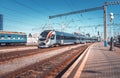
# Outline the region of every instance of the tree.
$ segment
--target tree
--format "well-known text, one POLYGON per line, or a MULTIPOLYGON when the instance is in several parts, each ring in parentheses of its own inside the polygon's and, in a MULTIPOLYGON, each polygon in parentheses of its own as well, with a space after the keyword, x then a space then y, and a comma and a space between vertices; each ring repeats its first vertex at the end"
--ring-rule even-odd
POLYGON ((32 35, 33 34, 29 33, 28 37, 32 37, 32 35))
POLYGON ((87 32, 86 36, 90 37, 90 34, 88 33, 87 32))

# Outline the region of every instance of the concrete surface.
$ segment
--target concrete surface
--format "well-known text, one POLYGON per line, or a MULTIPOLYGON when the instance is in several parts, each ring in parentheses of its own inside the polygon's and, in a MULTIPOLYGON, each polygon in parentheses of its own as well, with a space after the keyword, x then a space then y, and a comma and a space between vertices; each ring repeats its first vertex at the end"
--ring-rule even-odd
POLYGON ((84 68, 83 68, 82 72, 80 76, 80 78, 120 78, 120 50, 119 48, 115 48, 115 50, 113 51, 109 51, 109 47, 104 47, 104 43, 103 42, 101 43, 97 43, 92 47, 86 63, 84 68))

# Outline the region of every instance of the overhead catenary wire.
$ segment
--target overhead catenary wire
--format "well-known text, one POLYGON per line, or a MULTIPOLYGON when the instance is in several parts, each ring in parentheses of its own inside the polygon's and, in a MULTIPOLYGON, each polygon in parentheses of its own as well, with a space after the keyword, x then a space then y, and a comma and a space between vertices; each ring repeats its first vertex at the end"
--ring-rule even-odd
POLYGON ((32 11, 40 14, 41 12, 27 5, 20 2, 16 0, 14 0, 12 1, 19 5, 29 9, 32 10, 32 11))
MULTIPOLYGON (((6 7, 0 5, 0 7, 4 8, 5 9, 12 12, 12 13, 16 13, 18 15, 19 14, 19 17, 21 17, 21 16, 29 16, 29 17, 33 17, 33 16, 31 16, 31 15, 27 14, 22 11, 18 11, 12 8, 13 9, 6 7)), ((7 14, 10 15, 9 12, 5 14, 7 14)), ((39 18, 37 17, 36 19, 39 18)), ((35 17, 35 16, 34 16, 35 17)))
MULTIPOLYGON (((17 23, 19 24, 17 25, 22 25, 20 24, 24 25, 33 26, 39 26, 36 24, 32 24, 18 20, 15 20, 21 18, 19 17, 15 17, 17 19, 12 18, 14 17, 9 17, 9 16, 13 16, 13 15, 6 13, 8 16, 6 16, 5 14, 4 19, 5 20, 8 22, 11 22, 9 24, 12 24, 12 22, 17 23)), ((14 27, 16 25, 15 23, 14 27)), ((8 25, 8 26, 9 26, 10 25, 8 25)))
MULTIPOLYGON (((64 1, 70 9, 72 11, 74 11, 73 7, 70 5, 70 3, 69 4, 67 0, 64 0, 64 1)), ((77 15, 76 16, 79 20, 79 15, 77 15)), ((77 24, 75 22, 72 23, 77 24)), ((80 23, 82 22, 80 21, 79 21, 80 23)), ((68 26, 67 24, 66 28, 68 26)), ((69 22, 68 24, 70 24, 69 22)), ((72 19, 73 21, 73 18, 72 19)), ((70 2, 70 1, 69 1, 69 2, 70 2)))
MULTIPOLYGON (((73 4, 74 3, 69 0, 69 4, 67 0, 64 0, 65 2, 68 6, 69 8, 70 6, 71 11, 75 11, 74 10, 73 8, 76 6, 72 6, 73 4), (72 4, 72 5, 71 6, 71 4, 72 4)), ((79 15, 76 15, 77 18, 80 19, 79 15)), ((81 22, 81 21, 80 20, 80 22, 81 22)))
MULTIPOLYGON (((97 25, 86 25, 80 26, 80 25, 78 26, 84 28, 93 27, 103 27, 103 24, 99 24, 97 25)), ((120 27, 120 23, 114 23, 113 26, 117 26, 120 27)), ((109 28, 111 24, 107 24, 107 25, 109 28)), ((72 28, 74 26, 68 26, 72 28)))
MULTIPOLYGON (((69 24, 71 24, 73 22, 78 22, 82 20, 78 20, 72 19, 69 21, 68 22, 66 25, 69 26, 69 24)), ((94 20, 99 19, 103 19, 103 17, 98 17, 94 18, 92 17, 90 18, 85 18, 88 20, 94 20)), ((59 24, 60 26, 60 23, 53 23, 55 24, 59 24)))
POLYGON ((8 21, 18 23, 19 25, 24 24, 22 25, 27 25, 32 26, 30 25, 35 26, 37 25, 35 25, 29 24, 25 22, 16 20, 11 20, 11 19, 7 17, 3 18, 8 21))
MULTIPOLYGON (((72 3, 75 3, 71 1, 73 0, 69 0, 69 2, 71 5, 70 6, 72 9, 73 12, 75 10, 72 8, 76 8, 74 4, 72 3), (74 6, 73 7, 73 5, 74 5, 74 6)), ((77 15, 76 15, 78 19, 82 19, 80 17, 84 18, 79 14, 77 15)), ((83 21, 78 21, 81 23, 83 21)))
MULTIPOLYGON (((5 15, 5 16, 4 20, 5 19, 8 21, 17 22, 19 24, 30 25, 30 26, 32 25, 22 21, 18 21, 18 20, 11 18, 14 16, 8 13, 4 13, 7 14, 9 16, 13 16, 11 17, 10 18, 5 15)), ((15 14, 26 15, 30 17, 33 17, 31 15, 27 14, 26 14, 22 11, 19 12, 18 10, 15 10, 12 8, 13 9, 6 7, 0 5, 1 7, 10 11, 13 12, 13 15, 15 11, 17 13, 15 14)), ((35 10, 34 11, 33 9, 29 7, 24 4, 24 5, 16 1, 15 3, 20 4, 18 5, 23 6, 33 10, 34 12, 35 10)), ((15 18, 20 19, 18 18, 22 18, 20 16, 18 17, 15 16, 15 18)), ((16 0, 12 1, 14 2, 16 0)), ((34 24, 33 26, 35 26, 34 24)))
POLYGON ((51 16, 49 16, 49 20, 50 19, 59 17, 66 16, 75 14, 88 12, 90 11, 103 10, 103 6, 98 7, 90 8, 86 9, 77 11, 71 12, 60 14, 55 15, 51 16))
POLYGON ((20 17, 19 16, 16 17, 16 16, 13 18, 13 15, 8 13, 6 13, 6 15, 4 15, 4 19, 8 21, 11 21, 11 22, 16 22, 20 24, 33 25, 26 22, 23 22, 23 21, 19 20, 20 17), (16 19, 18 19, 17 21, 16 19), (10 16, 11 16, 11 17, 10 16), (15 18, 16 18, 16 19, 15 18))
MULTIPOLYGON (((10 19, 7 18, 8 21, 15 21, 21 24, 22 23, 22 24, 27 24, 27 23, 21 21, 17 21, 16 19, 23 18, 24 16, 26 16, 26 15, 32 18, 32 15, 30 15, 23 12, 23 11, 16 10, 14 8, 11 8, 6 6, 0 5, 1 8, 6 9, 6 10, 11 11, 12 14, 11 14, 8 12, 4 14, 5 17, 8 17, 5 15, 12 16, 12 17, 10 17, 10 19), (17 18, 13 20, 13 17, 17 18), (12 14, 17 15, 17 16, 14 16, 12 14), (15 13, 15 14, 14 13, 15 13), (23 17, 22 16, 23 16, 23 17)), ((28 24, 28 25, 31 25, 31 24, 28 24)), ((38 17, 36 18, 37 19, 38 17)), ((2 11, 2 10, 1 10, 2 11)), ((35 17, 35 16, 34 16, 35 17)))
POLYGON ((64 0, 64 1, 70 9, 72 12, 73 10, 73 9, 70 4, 69 4, 67 0, 64 0))
POLYGON ((39 14, 42 14, 42 16, 46 13, 43 13, 40 11, 31 7, 32 6, 29 6, 16 0, 14 0, 14 2, 21 6, 22 6, 31 10, 39 14))
POLYGON ((39 2, 35 0, 30 0, 31 2, 39 6, 39 7, 43 7, 41 8, 43 9, 48 12, 49 12, 49 13, 53 11, 53 10, 50 9, 45 6, 41 6, 41 4, 39 4, 39 2))

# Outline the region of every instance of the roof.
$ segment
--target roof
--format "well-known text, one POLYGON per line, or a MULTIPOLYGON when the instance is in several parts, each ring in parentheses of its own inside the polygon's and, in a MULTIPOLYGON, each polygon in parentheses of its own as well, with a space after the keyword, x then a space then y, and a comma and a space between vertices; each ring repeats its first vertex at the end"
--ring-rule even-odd
MULTIPOLYGON (((61 35, 68 36, 75 36, 75 35, 70 33, 57 31, 53 30, 45 30, 42 32, 46 32, 55 31, 57 35, 61 35)), ((48 33, 47 32, 47 34, 48 34, 48 33)))
POLYGON ((17 32, 5 31, 0 31, 0 34, 17 34, 22 35, 26 35, 26 33, 22 32, 17 32))

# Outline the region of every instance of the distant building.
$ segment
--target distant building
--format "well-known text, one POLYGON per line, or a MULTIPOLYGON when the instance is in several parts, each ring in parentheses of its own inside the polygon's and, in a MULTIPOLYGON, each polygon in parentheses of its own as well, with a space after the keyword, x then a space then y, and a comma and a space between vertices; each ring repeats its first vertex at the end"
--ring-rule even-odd
POLYGON ((0 30, 3 30, 3 15, 0 14, 0 30))
POLYGON ((40 33, 31 34, 31 32, 28 36, 27 41, 27 45, 37 45, 38 43, 37 44, 38 38, 40 33), (30 36, 29 37, 29 35, 30 35, 30 36))

